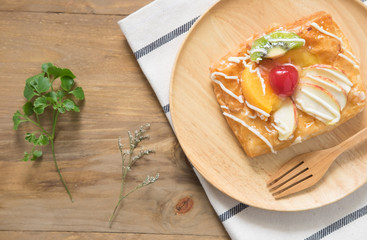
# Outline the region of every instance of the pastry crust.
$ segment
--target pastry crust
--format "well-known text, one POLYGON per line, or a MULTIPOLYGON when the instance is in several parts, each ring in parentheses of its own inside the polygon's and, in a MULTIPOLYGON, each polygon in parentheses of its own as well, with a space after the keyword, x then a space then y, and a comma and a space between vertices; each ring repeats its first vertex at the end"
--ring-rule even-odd
MULTIPOLYGON (((318 12, 309 16, 283 26, 273 26, 269 28, 263 33, 255 35, 241 44, 238 50, 229 53, 210 67, 210 74, 217 73, 212 82, 215 95, 229 125, 248 156, 252 157, 267 153, 273 150, 278 150, 303 141, 315 136, 331 130, 350 119, 363 110, 365 103, 365 89, 360 76, 360 69, 355 65, 359 63, 356 59, 354 65, 343 56, 353 59, 352 50, 347 39, 329 14, 322 12, 318 12), (341 69, 353 84, 353 85, 347 96, 347 102, 344 108, 341 112, 341 119, 334 125, 327 125, 304 112, 298 109, 297 112, 297 126, 292 137, 284 141, 278 140, 278 132, 272 125, 271 117, 265 118, 249 107, 246 103, 246 97, 243 93, 241 87, 241 75, 245 68, 244 64, 235 57, 244 57, 249 52, 253 41, 263 35, 274 31, 275 30, 284 30, 293 32, 305 40, 305 45, 300 48, 314 56, 318 64, 330 65, 341 69), (341 39, 342 43, 337 39, 326 34, 317 29, 312 23, 315 23, 326 31, 335 35, 341 39)), ((261 75, 266 78, 273 64, 274 60, 267 60, 259 63, 261 75)), ((290 50, 285 56, 281 58, 284 63, 293 63, 294 60, 291 52, 296 50, 290 50)), ((299 69, 309 66, 306 61, 303 66, 295 66, 299 69)))

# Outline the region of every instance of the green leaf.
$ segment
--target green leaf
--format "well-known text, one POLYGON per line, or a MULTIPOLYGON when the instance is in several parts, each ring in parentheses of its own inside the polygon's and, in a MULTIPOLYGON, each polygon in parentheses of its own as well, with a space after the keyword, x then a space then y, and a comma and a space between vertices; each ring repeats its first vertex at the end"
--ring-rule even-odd
POLYGON ((48 66, 47 71, 50 75, 52 75, 55 79, 59 77, 67 76, 73 78, 74 80, 75 76, 69 69, 67 69, 59 68, 55 66, 51 65, 53 66, 48 66))
POLYGON ((24 112, 26 116, 30 116, 34 113, 33 109, 33 105, 32 102, 28 102, 24 104, 23 107, 23 112, 24 112))
POLYGON ((80 87, 75 88, 73 91, 69 92, 74 95, 78 100, 83 100, 84 98, 84 92, 82 88, 80 87))
POLYGON ((63 103, 64 108, 65 106, 65 110, 69 111, 74 109, 75 108, 75 104, 72 100, 68 99, 66 99, 63 103))
POLYGON ((65 108, 62 106, 57 108, 60 113, 65 113, 65 108))
POLYGON ((37 139, 34 133, 26 133, 25 140, 31 143, 35 143, 37 140, 37 139))
POLYGON ((37 160, 39 158, 43 155, 42 151, 38 150, 34 150, 32 153, 32 159, 31 157, 32 162, 33 160, 37 160))
POLYGON ((50 91, 52 92, 49 92, 46 94, 45 95, 48 101, 53 104, 57 102, 57 95, 55 91, 50 91))
POLYGON ((49 140, 47 136, 43 134, 41 134, 37 140, 36 139, 35 145, 39 145, 42 146, 47 145, 49 144, 49 140))
POLYGON ((29 153, 25 152, 24 151, 24 156, 22 160, 23 161, 28 161, 30 156, 29 153))
POLYGON ((36 98, 34 102, 34 107, 33 109, 36 114, 38 114, 38 115, 43 113, 45 108, 48 106, 47 101, 47 97, 43 96, 36 98))
POLYGON ((75 112, 80 112, 80 108, 75 104, 73 110, 75 112))
POLYGON ((26 122, 26 120, 22 120, 21 118, 23 115, 18 111, 16 111, 13 116, 13 129, 16 130, 17 130, 20 123, 25 122, 26 122))
POLYGON ((49 90, 51 86, 51 84, 48 78, 43 76, 43 75, 38 76, 38 77, 31 81, 30 85, 39 93, 41 93, 45 92, 49 90))
POLYGON ((26 83, 23 94, 25 98, 29 101, 33 98, 32 97, 36 95, 33 88, 31 87, 30 83, 26 83))
POLYGON ((73 78, 72 78, 68 76, 62 76, 61 79, 61 86, 65 91, 69 92, 73 86, 74 85, 74 81, 73 78))
POLYGON ((65 95, 66 95, 65 91, 61 90, 57 91, 56 95, 59 101, 60 99, 60 102, 65 95))
POLYGON ((48 68, 53 67, 51 66, 55 66, 51 63, 46 63, 42 64, 42 68, 41 66, 43 72, 48 73, 48 68))
POLYGON ((42 73, 35 75, 31 77, 26 80, 26 83, 30 84, 40 77, 44 76, 44 74, 42 73))

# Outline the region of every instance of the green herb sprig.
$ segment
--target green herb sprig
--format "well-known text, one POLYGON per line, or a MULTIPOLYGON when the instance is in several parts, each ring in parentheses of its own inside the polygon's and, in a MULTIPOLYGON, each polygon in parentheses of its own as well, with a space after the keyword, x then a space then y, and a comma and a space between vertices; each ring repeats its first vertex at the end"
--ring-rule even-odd
POLYGON ((75 87, 75 75, 68 69, 59 68, 50 63, 46 63, 42 65, 42 73, 38 74, 27 79, 24 90, 24 97, 28 100, 22 107, 23 113, 16 111, 13 116, 14 130, 17 130, 19 125, 24 122, 29 122, 38 127, 38 131, 30 133, 26 133, 25 140, 33 144, 33 146, 30 152, 24 152, 23 162, 24 161, 32 160, 31 161, 39 159, 44 153, 38 148, 51 144, 52 154, 56 169, 65 188, 69 196, 71 201, 74 201, 68 188, 60 171, 56 160, 54 143, 55 137, 56 126, 59 115, 69 111, 80 112, 80 109, 77 104, 73 101, 73 97, 78 100, 84 100, 84 90, 80 87, 75 87), (41 124, 39 116, 44 114, 46 108, 52 108, 52 128, 51 132, 46 130, 41 124), (55 80, 59 78, 61 83, 61 88, 55 89, 54 84, 55 80))
POLYGON ((118 142, 118 146, 120 150, 122 162, 122 179, 120 191, 119 199, 109 220, 109 227, 111 227, 114 219, 117 213, 119 207, 123 199, 125 198, 137 190, 153 183, 159 178, 159 173, 156 174, 156 176, 152 177, 148 175, 143 182, 139 184, 134 188, 124 195, 123 193, 124 189, 125 182, 128 172, 132 171, 132 166, 140 159, 144 156, 152 153, 155 151, 148 149, 143 149, 142 147, 138 154, 134 155, 134 150, 138 147, 139 143, 146 139, 149 139, 149 136, 143 134, 149 129, 150 125, 146 124, 141 126, 136 132, 135 130, 134 137, 129 130, 128 133, 129 141, 130 145, 128 150, 123 150, 123 146, 121 143, 121 139, 119 136, 118 142))

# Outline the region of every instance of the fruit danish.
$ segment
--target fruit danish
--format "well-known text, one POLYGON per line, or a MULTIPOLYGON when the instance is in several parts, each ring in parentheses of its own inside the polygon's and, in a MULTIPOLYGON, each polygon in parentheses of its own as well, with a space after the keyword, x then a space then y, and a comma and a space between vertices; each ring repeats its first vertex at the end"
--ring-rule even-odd
POLYGON ((347 39, 329 14, 322 12, 318 12, 287 25, 283 26, 273 26, 261 34, 256 34, 240 45, 239 50, 229 53, 210 67, 210 75, 217 100, 229 125, 247 154, 252 157, 281 149, 333 129, 362 111, 365 104, 365 89, 360 76, 359 61, 353 54, 347 39))

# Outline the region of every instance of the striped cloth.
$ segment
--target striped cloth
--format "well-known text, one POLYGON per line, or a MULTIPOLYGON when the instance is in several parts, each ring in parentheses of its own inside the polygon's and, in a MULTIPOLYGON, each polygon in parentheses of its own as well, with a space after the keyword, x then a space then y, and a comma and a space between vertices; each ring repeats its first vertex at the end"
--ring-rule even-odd
MULTIPOLYGON (((367 185, 362 187, 351 195, 333 204, 317 209, 298 212, 276 212, 255 208, 238 202, 222 193, 212 186, 194 169, 213 207, 228 233, 232 239, 270 239, 274 240, 287 239, 305 239, 309 240, 324 239, 367 239, 367 185)), ((204 12, 219 0, 155 0, 150 4, 118 22, 132 49, 141 68, 155 92, 170 123, 171 121, 169 103, 169 85, 171 73, 175 58, 188 30, 200 16, 204 12)), ((367 4, 366 0, 360 0, 367 4)))

